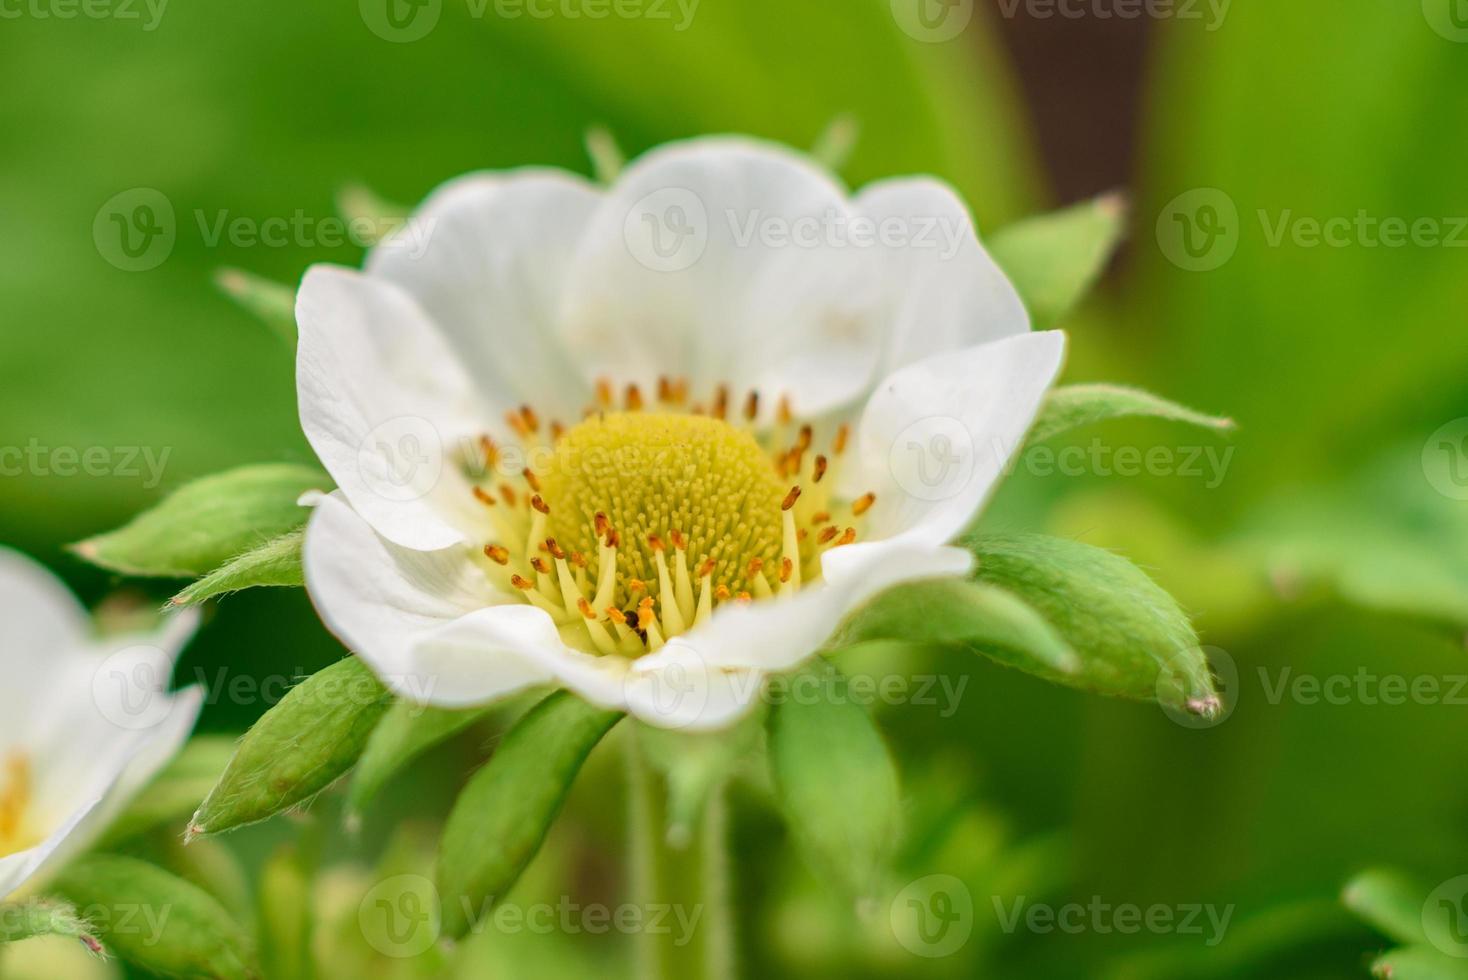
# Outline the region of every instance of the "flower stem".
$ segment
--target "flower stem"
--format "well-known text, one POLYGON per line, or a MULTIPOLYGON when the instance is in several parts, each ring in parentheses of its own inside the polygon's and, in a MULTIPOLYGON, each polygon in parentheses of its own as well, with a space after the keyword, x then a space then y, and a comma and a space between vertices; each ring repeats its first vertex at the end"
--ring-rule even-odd
POLYGON ((636 935, 635 975, 644 980, 734 980, 735 958, 727 837, 727 814, 722 788, 713 791, 692 835, 669 841, 666 784, 659 774, 646 764, 634 737, 627 738, 630 869, 631 890, 646 927, 636 935))

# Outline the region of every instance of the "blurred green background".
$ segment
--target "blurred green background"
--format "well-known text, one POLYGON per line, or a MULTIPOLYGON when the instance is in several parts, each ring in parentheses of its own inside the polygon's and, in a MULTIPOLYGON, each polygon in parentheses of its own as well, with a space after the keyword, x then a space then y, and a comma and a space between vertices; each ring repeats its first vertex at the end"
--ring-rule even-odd
MULTIPOLYGON (((1434 883, 1468 871, 1468 691, 1454 703, 1313 703, 1268 696, 1282 677, 1468 675, 1468 486, 1468 445, 1433 435, 1468 414, 1468 32, 1461 0, 1243 0, 1124 20, 1100 0, 1065 18, 1044 2, 938 3, 919 21, 904 0, 701 0, 686 23, 677 4, 634 4, 645 16, 593 18, 574 0, 548 18, 445 0, 425 36, 404 42, 363 4, 256 1, 68 18, 44 2, 0 23, 0 309, 0 446, 167 452, 160 485, 140 473, 65 476, 31 467, 0 477, 0 541, 39 557, 95 602, 122 585, 66 556, 63 545, 112 527, 189 479, 245 462, 312 459, 296 423, 291 352, 211 285, 215 269, 233 265, 290 283, 313 261, 358 262, 362 250, 303 235, 281 247, 211 243, 201 220, 332 217, 336 192, 354 181, 405 204, 464 170, 541 163, 587 172, 582 133, 604 123, 630 154, 675 137, 739 130, 807 147, 841 114, 861 125, 846 181, 928 171, 956 184, 986 234, 1021 216, 1121 186, 1133 199, 1132 238, 1087 306, 1070 320, 1070 379, 1127 381, 1240 422, 1228 443, 1151 423, 1080 434, 1076 445, 1232 449, 1222 477, 1015 474, 987 519, 996 526, 1041 528, 1125 551, 1185 602, 1216 658, 1236 669, 1233 714, 1211 731, 1184 729, 1153 706, 1100 701, 960 656, 900 668, 968 678, 956 711, 879 705, 910 794, 906 873, 958 875, 975 897, 973 937, 951 956, 928 960, 879 942, 792 857, 757 788, 735 798, 741 955, 749 976, 1352 977, 1387 943, 1337 907, 1340 885, 1363 866, 1397 864, 1434 883), (1223 943, 1191 935, 1003 932, 994 908, 1024 895, 1033 901, 1236 905, 1223 943), (160 191, 177 213, 177 240, 165 262, 144 272, 119 269, 94 242, 93 223, 106 201, 135 187, 160 191), (1273 235, 1280 220, 1348 218, 1431 219, 1455 244, 1386 246, 1352 230, 1341 245, 1273 235), (1188 260, 1174 201, 1186 193, 1222 210, 1223 237, 1188 260)), ((299 592, 258 592, 223 601, 182 665, 183 676, 307 674, 341 654, 299 592)), ((616 898, 618 837, 601 804, 621 775, 614 753, 599 753, 526 889, 616 898)), ((342 857, 371 862, 397 818, 441 816, 483 733, 432 755, 342 857)), ((608 965, 616 939, 548 936, 496 961, 554 973, 608 965)), ((265 705, 211 702, 203 729, 240 732, 265 705)), ((239 837, 240 853, 258 854, 290 828, 239 837)), ((893 669, 878 651, 852 668, 893 669)))

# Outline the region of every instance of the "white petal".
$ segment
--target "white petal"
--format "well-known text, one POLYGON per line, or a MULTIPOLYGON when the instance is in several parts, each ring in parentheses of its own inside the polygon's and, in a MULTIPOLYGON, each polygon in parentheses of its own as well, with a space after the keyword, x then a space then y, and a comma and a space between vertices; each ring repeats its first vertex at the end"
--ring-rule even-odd
POLYGON ((888 325, 881 375, 935 354, 958 350, 1029 331, 1029 317, 1014 287, 980 243, 967 207, 952 187, 931 178, 904 178, 879 182, 866 187, 856 199, 856 207, 878 227, 881 320, 888 325))
POLYGON ((400 231, 373 250, 366 263, 368 274, 395 282, 410 292, 443 332, 488 401, 501 411, 526 402, 544 414, 574 420, 589 400, 590 388, 558 340, 556 318, 571 256, 603 194, 582 178, 555 170, 529 169, 502 174, 475 174, 457 179, 436 190, 400 231))
POLYGON ((338 492, 327 496, 316 507, 308 524, 303 553, 306 588, 325 624, 385 680, 412 674, 411 646, 420 636, 465 614, 506 599, 496 594, 485 574, 472 560, 468 546, 456 545, 433 551, 420 551, 399 546, 377 533, 338 492))
POLYGON ((1024 334, 930 358, 900 369, 877 386, 862 415, 858 435, 860 467, 854 470, 847 488, 875 491, 877 502, 869 513, 867 529, 871 539, 893 538, 906 543, 933 546, 947 543, 969 525, 1021 443, 1063 363, 1064 333, 1054 331, 1024 334))
POLYGON ((52 672, 58 668, 60 655, 83 645, 90 628, 88 616, 63 583, 41 565, 15 551, 0 548, 0 666, 6 671, 7 683, 0 687, 0 719, 13 718, 23 710, 39 691, 45 690, 52 672))
POLYGON ((455 455, 479 433, 489 413, 475 395, 466 374, 422 309, 400 287, 344 269, 317 265, 308 270, 298 295, 297 314, 300 334, 297 361, 298 400, 302 426, 316 453, 356 509, 383 534, 404 546, 431 549, 474 538, 487 527, 487 520, 455 461, 455 455))
POLYGON ((698 398, 707 398, 716 383, 761 390, 768 404, 787 393, 797 413, 814 414, 856 398, 874 376, 881 325, 870 317, 870 252, 827 241, 825 229, 839 228, 854 215, 841 187, 809 160, 782 148, 749 140, 718 138, 669 145, 643 156, 624 173, 590 222, 567 284, 565 340, 583 361, 587 375, 650 384, 659 373, 688 376, 698 398), (761 228, 814 234, 805 245, 771 239, 761 228))

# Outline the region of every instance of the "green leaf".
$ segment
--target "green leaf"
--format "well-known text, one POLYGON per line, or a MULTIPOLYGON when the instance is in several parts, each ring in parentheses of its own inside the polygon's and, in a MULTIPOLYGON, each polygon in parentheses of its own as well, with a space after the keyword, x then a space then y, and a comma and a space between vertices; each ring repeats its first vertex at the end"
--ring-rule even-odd
POLYGON ((1188 618, 1169 595, 1124 557, 1080 542, 1034 534, 976 534, 961 541, 978 558, 978 579, 1013 592, 1044 616, 1081 659, 1080 671, 1070 674, 1051 673, 1047 676, 1071 686, 1120 697, 1155 700, 1198 716, 1213 717, 1222 707, 1207 661, 1188 618))
POLYGON ((484 717, 493 709, 452 710, 429 708, 400 701, 390 708, 372 733, 354 771, 347 795, 348 820, 359 816, 387 782, 406 765, 428 749, 450 738, 484 717))
POLYGON ((1347 481, 1293 488, 1250 515, 1231 543, 1251 560, 1262 575, 1297 592, 1318 582, 1364 608, 1440 622, 1459 630, 1468 628, 1468 553, 1461 545, 1468 537, 1468 509, 1425 479, 1422 447, 1406 445, 1383 454, 1347 481))
POLYGON ((110 826, 104 839, 104 845, 119 842, 162 825, 184 820, 195 811, 225 770, 235 752, 234 739, 222 736, 195 736, 167 765, 110 826))
POLYGON ((1432 947, 1424 946, 1414 946, 1395 950, 1377 958, 1371 966, 1373 976, 1389 980, 1468 980, 1468 960, 1451 957, 1432 947))
POLYGON ((568 692, 556 692, 537 704, 508 732, 487 764, 468 781, 447 820, 440 846, 437 876, 443 902, 444 934, 457 939, 508 892, 539 849, 586 757, 623 715, 589 705, 568 692))
POLYGON ((1218 431, 1228 431, 1235 427, 1231 419, 1206 415, 1138 389, 1106 384, 1084 384, 1057 388, 1049 394, 1028 436, 1029 443, 1038 443, 1080 426, 1123 417, 1146 417, 1182 422, 1218 431))
POLYGON ((92 924, 82 917, 72 905, 55 899, 42 899, 0 905, 0 944, 21 941, 42 936, 52 935, 78 939, 94 954, 102 954, 104 950, 92 924))
POLYGON ((187 837, 219 833, 261 821, 312 798, 347 771, 360 756, 372 731, 391 705, 392 697, 361 660, 350 656, 306 679, 272 708, 245 735, 228 767, 192 819, 187 837))
POLYGON ((1079 657, 1043 616, 1019 597, 993 585, 950 578, 906 583, 884 592, 847 618, 827 645, 833 649, 879 640, 962 646, 985 654, 1002 663, 1030 672, 1076 673, 1080 668, 1079 657))
POLYGON ((317 468, 290 464, 265 464, 244 467, 193 481, 117 530, 88 539, 72 546, 83 559, 125 575, 199 578, 242 554, 305 523, 308 513, 297 501, 308 490, 330 488, 330 479, 317 468))
POLYGON ((221 291, 259 319, 278 337, 293 348, 297 337, 295 314, 296 291, 292 288, 236 268, 222 268, 215 274, 214 281, 221 291))
POLYGON ((304 584, 302 556, 305 529, 297 529, 270 540, 233 559, 179 592, 169 601, 176 606, 195 605, 209 599, 254 587, 296 587, 304 584))
POLYGON ((1071 310, 1096 282, 1125 232, 1128 207, 1124 194, 1111 193, 1059 211, 1030 218, 1001 229, 988 243, 989 251, 1017 288, 1037 328, 1047 328, 1071 310))
POLYGON ((134 858, 96 854, 72 862, 52 885, 57 892, 86 912, 109 950, 122 958, 157 973, 172 977, 205 977, 223 980, 244 980, 253 976, 249 939, 217 900, 196 886, 157 867, 134 858))
POLYGON ((313 906, 312 882, 309 870, 296 849, 288 845, 278 850, 262 868, 259 886, 260 957, 263 975, 271 980, 311 980, 314 973, 312 954, 313 906))
POLYGON ((389 202, 364 185, 353 184, 343 187, 337 194, 337 209, 342 218, 348 223, 355 243, 366 246, 374 245, 403 225, 409 216, 410 209, 402 205, 389 202))
POLYGON ((845 694, 845 677, 831 664, 822 660, 794 677, 782 696, 774 696, 768 719, 769 753, 776 790, 789 825, 809 861, 824 876, 859 898, 871 898, 881 891, 900 828, 899 783, 895 764, 869 713, 845 694), (812 685, 798 683, 799 676, 817 676, 821 683, 812 685))
POLYGON ((1421 944, 1427 941, 1422 919, 1423 902, 1430 889, 1395 869, 1372 869, 1356 875, 1343 889, 1341 899, 1346 907, 1384 935, 1404 944, 1421 944))

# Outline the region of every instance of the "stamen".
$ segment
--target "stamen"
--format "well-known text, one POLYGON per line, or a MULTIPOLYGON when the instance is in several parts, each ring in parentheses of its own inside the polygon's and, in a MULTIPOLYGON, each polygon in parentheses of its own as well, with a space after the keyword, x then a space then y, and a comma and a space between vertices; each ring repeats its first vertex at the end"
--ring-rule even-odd
POLYGON ((815 458, 814 465, 813 482, 820 483, 827 471, 828 465, 828 461, 826 456, 818 454, 815 458))
POLYGON ((481 487, 476 485, 472 489, 472 493, 478 501, 487 506, 497 506, 497 502, 492 495, 481 487))
POLYGON ((496 545, 489 545, 484 548, 484 552, 486 556, 496 563, 503 566, 508 565, 510 558, 509 551, 504 547, 496 545))
POLYGON ((535 493, 539 494, 542 490, 540 482, 537 476, 530 468, 527 467, 522 470, 522 475, 526 482, 535 493))
POLYGON ((833 441, 833 453, 838 456, 842 455, 845 451, 848 442, 850 429, 848 424, 842 424, 838 430, 833 441))
POLYGON ((747 422, 753 423, 756 419, 758 415, 759 405, 759 395, 757 390, 751 390, 747 396, 744 408, 744 416, 747 422))
POLYGON ((629 384, 626 389, 625 402, 626 409, 631 412, 640 411, 644 406, 643 397, 639 387, 635 384, 629 384))
POLYGON ((860 516, 866 513, 875 502, 876 496, 874 493, 868 492, 852 503, 852 512, 854 516, 860 516))

